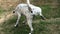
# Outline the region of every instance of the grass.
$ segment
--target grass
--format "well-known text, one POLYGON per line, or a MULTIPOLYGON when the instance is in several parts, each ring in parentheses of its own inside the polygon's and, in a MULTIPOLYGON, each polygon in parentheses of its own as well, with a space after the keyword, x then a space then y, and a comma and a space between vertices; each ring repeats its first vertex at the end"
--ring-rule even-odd
MULTIPOLYGON (((40 16, 35 16, 33 20, 33 26, 34 30, 33 34, 60 34, 60 8, 59 7, 57 8, 51 8, 51 6, 49 5, 45 5, 41 6, 38 7, 41 7, 43 12, 42 12, 45 17, 50 19, 42 20, 41 20, 40 16)), ((15 21, 16 23, 17 17, 15 16, 6 21, 2 24, 0 24, 0 34, 28 34, 30 31, 29 26, 27 24, 23 24, 22 21, 26 19, 24 17, 26 16, 22 16, 19 22, 19 24, 17 28, 14 27, 15 21)), ((1 7, 0 9, 0 15, 4 13, 4 12, 7 13, 5 11, 7 10, 3 10, 1 7)), ((11 7, 11 9, 10 7, 8 11, 12 11, 13 9, 13 7, 11 7)))
MULTIPOLYGON (((38 34, 36 33, 41 34, 53 34, 57 33, 60 34, 60 18, 58 19, 54 19, 42 20, 38 19, 33 21, 33 24, 34 30, 33 34, 38 34), (39 21, 39 22, 38 23, 38 21, 39 21)), ((14 27, 14 25, 16 21, 17 17, 10 18, 8 21, 6 21, 1 25, 0 26, 2 29, 1 28, 0 32, 4 32, 4 34, 28 34, 30 30, 28 25, 26 23, 26 25, 21 22, 26 18, 23 18, 23 16, 21 17, 22 21, 21 19, 17 28, 14 27)))
POLYGON ((1 7, 0 9, 0 14, 4 13, 6 10, 3 10, 1 7))

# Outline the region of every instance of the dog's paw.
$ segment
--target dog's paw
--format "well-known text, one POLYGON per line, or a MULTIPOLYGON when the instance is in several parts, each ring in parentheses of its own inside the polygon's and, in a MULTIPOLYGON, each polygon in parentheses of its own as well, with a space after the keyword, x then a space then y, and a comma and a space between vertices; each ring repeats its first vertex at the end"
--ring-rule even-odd
POLYGON ((14 25, 15 28, 19 26, 18 25, 14 25))

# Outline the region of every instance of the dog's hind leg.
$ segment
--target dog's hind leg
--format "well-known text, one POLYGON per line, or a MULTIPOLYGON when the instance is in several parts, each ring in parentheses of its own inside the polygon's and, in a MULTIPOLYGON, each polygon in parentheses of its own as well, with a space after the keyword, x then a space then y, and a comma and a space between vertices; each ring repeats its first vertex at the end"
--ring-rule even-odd
POLYGON ((17 12, 18 18, 16 24, 14 25, 16 28, 19 22, 19 20, 21 16, 21 14, 17 12))
POLYGON ((28 34, 31 34, 33 32, 32 21, 32 16, 27 16, 27 22, 30 28, 31 32, 28 34))

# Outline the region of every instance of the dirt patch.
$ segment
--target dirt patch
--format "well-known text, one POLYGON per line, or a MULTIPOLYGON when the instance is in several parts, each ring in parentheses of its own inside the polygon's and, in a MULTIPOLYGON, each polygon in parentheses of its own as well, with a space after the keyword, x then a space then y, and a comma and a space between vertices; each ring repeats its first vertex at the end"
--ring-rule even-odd
MULTIPOLYGON (((14 7, 20 3, 22 3, 23 0, 0 0, 0 7, 1 7, 6 10, 7 10, 11 7, 14 7)), ((24 1, 25 1, 26 0, 24 0, 24 1)))
POLYGON ((9 12, 5 13, 7 14, 1 16, 0 21, 0 23, 2 23, 9 19, 9 18, 13 16, 13 14, 9 12))

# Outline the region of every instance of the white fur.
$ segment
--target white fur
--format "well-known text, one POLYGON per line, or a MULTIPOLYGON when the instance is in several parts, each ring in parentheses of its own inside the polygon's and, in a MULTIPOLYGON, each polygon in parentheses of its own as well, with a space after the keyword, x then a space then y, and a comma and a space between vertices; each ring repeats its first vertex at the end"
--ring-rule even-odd
POLYGON ((17 5, 17 6, 14 11, 15 11, 15 12, 18 16, 17 23, 16 21, 15 28, 19 22, 20 16, 21 18, 21 14, 25 15, 27 20, 27 22, 31 30, 32 31, 28 34, 31 34, 33 31, 32 23, 33 15, 38 15, 38 13, 41 17, 42 16, 42 12, 40 7, 35 6, 31 4, 29 4, 29 0, 27 0, 27 4, 21 4, 17 5), (28 8, 28 5, 30 7, 33 13, 30 12, 28 8))
MULTIPOLYGON (((28 6, 30 6, 33 13, 30 14, 34 15, 38 15, 38 14, 42 16, 42 9, 39 7, 35 6, 31 4, 28 6)), ((27 4, 20 4, 15 8, 19 7, 19 9, 24 8, 28 9, 28 8, 27 4)))

